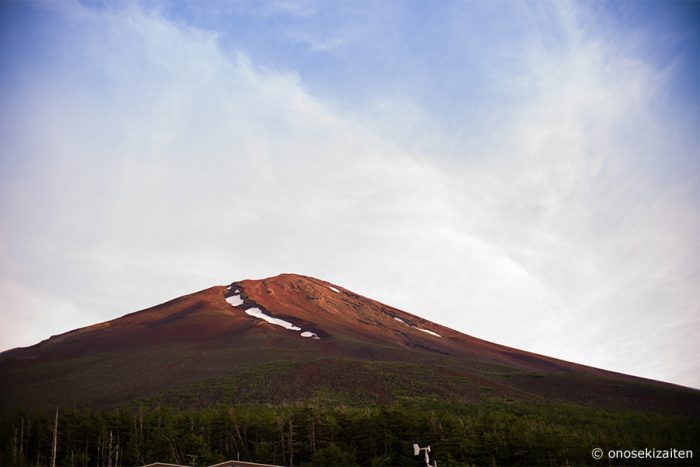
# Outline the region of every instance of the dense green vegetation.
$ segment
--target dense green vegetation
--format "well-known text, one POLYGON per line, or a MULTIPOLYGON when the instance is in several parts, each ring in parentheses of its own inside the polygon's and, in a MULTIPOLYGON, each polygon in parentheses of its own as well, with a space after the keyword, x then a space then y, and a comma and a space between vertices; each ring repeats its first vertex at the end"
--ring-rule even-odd
MULTIPOLYGON (((605 410, 565 404, 550 405, 499 400, 470 403, 421 398, 401 399, 389 405, 343 406, 327 395, 315 397, 303 403, 288 405, 223 405, 194 409, 159 406, 133 405, 102 411, 59 408, 57 454, 58 464, 112 466, 144 464, 157 461, 187 464, 206 465, 229 459, 290 465, 422 465, 412 454, 412 443, 430 444, 440 466, 461 465, 558 465, 597 464, 591 457, 592 448, 612 449, 659 448, 694 449, 697 456, 700 437, 700 423, 697 419, 640 412, 605 410)), ((49 465, 51 457, 55 413, 21 412, 12 417, 4 417, 0 425, 0 462, 4 465, 49 465)), ((646 462, 649 466, 663 464, 659 459, 646 462)), ((627 465, 645 462, 618 461, 627 465)), ((682 464, 677 458, 667 464, 682 464)), ((599 465, 608 465, 608 460, 602 460, 599 465)))

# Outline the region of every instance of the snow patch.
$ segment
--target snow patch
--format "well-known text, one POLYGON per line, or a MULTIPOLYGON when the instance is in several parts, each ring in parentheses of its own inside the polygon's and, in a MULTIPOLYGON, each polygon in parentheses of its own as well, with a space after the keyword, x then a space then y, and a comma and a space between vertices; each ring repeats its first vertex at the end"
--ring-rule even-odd
POLYGON ((262 319, 271 324, 280 326, 290 330, 297 331, 301 331, 301 328, 287 321, 269 316, 256 307, 245 310, 245 313, 249 315, 257 318, 262 319))
MULTIPOLYGON (((247 315, 261 319, 271 324, 283 327, 286 329, 294 331, 303 331, 300 327, 294 325, 287 321, 267 315, 260 309, 256 307, 252 307, 244 311, 247 315)), ((236 290, 234 295, 226 298, 226 301, 231 305, 235 307, 242 305, 244 302, 240 295, 240 291, 236 290)), ((305 331, 301 333, 301 337, 307 338, 320 339, 317 334, 309 331, 305 331)))
POLYGON ((226 301, 234 307, 242 305, 244 303, 240 296, 241 295, 234 295, 232 296, 228 297, 227 296, 226 301))
POLYGON ((442 336, 434 332, 429 330, 416 327, 414 328, 416 329, 423 332, 433 335, 437 337, 442 337, 442 336))
POLYGON ((442 336, 435 332, 430 330, 420 328, 416 326, 412 325, 408 323, 402 319, 396 316, 392 317, 397 321, 407 326, 412 328, 432 335, 438 337, 442 337, 442 336))
POLYGON ((329 286, 330 290, 331 290, 337 293, 340 293, 340 290, 332 286, 329 286))

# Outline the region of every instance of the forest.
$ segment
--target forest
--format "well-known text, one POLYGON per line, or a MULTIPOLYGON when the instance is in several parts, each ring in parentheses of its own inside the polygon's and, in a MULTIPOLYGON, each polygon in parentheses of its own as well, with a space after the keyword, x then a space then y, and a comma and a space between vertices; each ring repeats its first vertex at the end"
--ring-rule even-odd
MULTIPOLYGON (((536 403, 513 400, 491 400, 472 403, 417 397, 400 399, 388 405, 355 406, 340 404, 331 397, 313 397, 302 403, 274 405, 219 405, 195 408, 134 403, 117 408, 98 410, 59 407, 48 411, 21 411, 0 421, 0 462, 4 465, 50 466, 54 455, 57 465, 114 467, 149 464, 156 461, 197 466, 208 465, 230 459, 271 464, 308 466, 412 466, 425 465, 421 458, 413 457, 412 444, 431 445, 432 457, 441 466, 502 465, 592 465, 592 448, 611 449, 658 448, 697 449, 700 438, 700 422, 694 418, 637 411, 605 409, 558 403, 536 403)), ((634 465, 659 465, 659 461, 637 461, 634 465)))

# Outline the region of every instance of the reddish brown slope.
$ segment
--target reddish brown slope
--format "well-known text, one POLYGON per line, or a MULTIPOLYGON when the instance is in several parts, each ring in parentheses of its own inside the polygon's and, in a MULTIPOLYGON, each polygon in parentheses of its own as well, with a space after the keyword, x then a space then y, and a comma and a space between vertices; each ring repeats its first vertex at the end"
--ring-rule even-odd
POLYGON ((488 342, 462 333, 362 296, 336 285, 310 277, 291 274, 284 274, 261 280, 247 280, 234 283, 225 296, 232 296, 235 289, 240 288, 246 301, 241 310, 253 306, 259 306, 273 316, 299 323, 333 342, 338 339, 343 340, 351 337, 358 342, 375 344, 415 352, 446 355, 457 357, 481 358, 492 363, 535 370, 581 372, 629 380, 637 378, 572 363, 488 342), (438 336, 418 329, 430 331, 438 336))

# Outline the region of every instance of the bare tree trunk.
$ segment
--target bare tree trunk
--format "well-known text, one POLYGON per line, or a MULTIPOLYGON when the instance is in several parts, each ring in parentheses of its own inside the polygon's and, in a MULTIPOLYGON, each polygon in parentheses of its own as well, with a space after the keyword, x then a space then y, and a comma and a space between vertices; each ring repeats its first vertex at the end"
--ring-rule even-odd
POLYGON ((55 413, 55 421, 53 431, 52 456, 51 454, 51 467, 56 467, 57 446, 58 424, 58 407, 55 413))
POLYGON ((28 418, 27 421, 27 456, 29 456, 30 445, 31 425, 31 418, 28 418))
POLYGON ((280 432, 280 436, 282 452, 282 464, 286 464, 285 440, 285 439, 283 422, 280 418, 278 421, 280 432))
POLYGON ((134 415, 133 420, 133 428, 135 444, 136 450, 137 462, 140 461, 140 439, 139 434, 138 419, 136 415, 134 415))
POLYGON ((176 464, 181 464, 181 457, 178 452, 178 450, 173 440, 168 437, 167 439, 169 443, 171 451, 175 460, 176 464))
POLYGON ((289 463, 290 467, 293 466, 293 423, 291 419, 290 418, 289 425, 289 463))
POLYGON ((118 467, 119 467, 120 448, 119 439, 119 435, 117 435, 116 453, 115 458, 115 466, 118 467))
POLYGON ((309 436, 310 440, 312 456, 316 454, 316 446, 315 425, 315 420, 311 419, 311 424, 309 436))
POLYGON ((17 454, 18 450, 17 445, 18 440, 17 439, 18 431, 16 425, 14 428, 13 444, 12 453, 12 463, 13 465, 17 465, 17 454))
POLYGON ((21 422, 20 440, 19 451, 19 455, 23 457, 24 449, 23 451, 24 439, 24 417, 22 417, 21 422))
POLYGON ((113 455, 113 434, 111 430, 110 429, 109 439, 108 458, 107 467, 113 467, 112 461, 113 455))
POLYGON ((139 429, 138 444, 139 448, 137 453, 139 461, 143 464, 145 463, 143 458, 142 451, 141 451, 144 439, 143 430, 143 407, 139 405, 139 429))
POLYGON ((235 430, 235 435, 231 437, 234 445, 237 451, 240 451, 241 445, 245 445, 237 419, 235 413, 234 409, 229 410, 229 415, 230 419, 234 426, 235 430))

